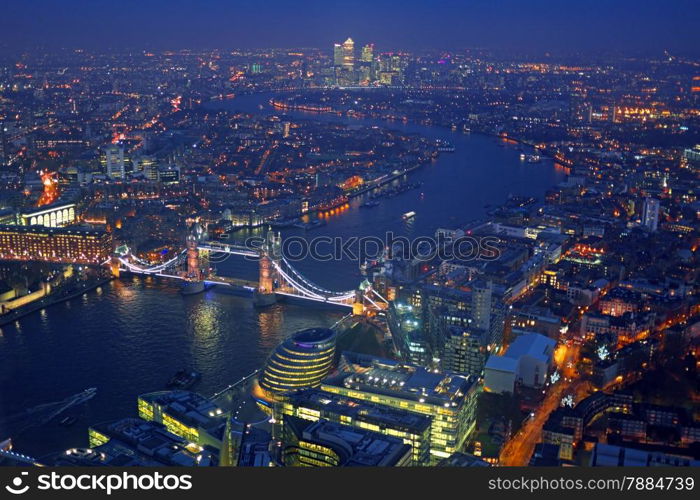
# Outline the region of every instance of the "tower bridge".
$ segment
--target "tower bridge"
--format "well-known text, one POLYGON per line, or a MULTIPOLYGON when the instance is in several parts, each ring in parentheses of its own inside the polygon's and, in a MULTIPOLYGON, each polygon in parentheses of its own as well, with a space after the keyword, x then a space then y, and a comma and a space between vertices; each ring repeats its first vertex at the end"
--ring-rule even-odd
POLYGON ((296 269, 291 264, 282 254, 282 240, 280 234, 269 231, 260 247, 255 249, 243 245, 198 239, 195 234, 188 236, 185 249, 167 261, 157 264, 151 264, 133 255, 127 247, 119 247, 109 263, 114 275, 118 276, 122 272, 150 275, 183 280, 188 286, 201 284, 201 290, 212 285, 232 286, 252 293, 254 304, 261 307, 272 305, 281 297, 289 297, 352 309, 354 315, 371 315, 386 308, 389 302, 366 281, 358 285, 357 289, 342 291, 332 291, 314 283, 296 269), (207 275, 208 264, 202 265, 216 254, 237 255, 258 260, 259 272, 258 282, 247 281, 231 277, 207 275))

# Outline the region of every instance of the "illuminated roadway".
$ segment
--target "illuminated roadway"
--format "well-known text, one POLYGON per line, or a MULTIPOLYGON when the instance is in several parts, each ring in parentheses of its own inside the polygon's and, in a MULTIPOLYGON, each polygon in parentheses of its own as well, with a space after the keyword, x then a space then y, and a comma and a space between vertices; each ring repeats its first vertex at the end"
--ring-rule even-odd
POLYGON ((575 401, 579 401, 590 393, 590 384, 578 378, 575 368, 580 349, 577 345, 569 346, 562 344, 557 348, 554 356, 555 362, 558 366, 558 371, 563 374, 562 378, 555 384, 549 388, 543 400, 534 412, 534 416, 528 418, 519 431, 508 440, 501 451, 499 458, 499 466, 527 466, 536 446, 542 440, 542 428, 547 421, 551 413, 560 407, 562 399, 569 394, 573 395, 575 401))

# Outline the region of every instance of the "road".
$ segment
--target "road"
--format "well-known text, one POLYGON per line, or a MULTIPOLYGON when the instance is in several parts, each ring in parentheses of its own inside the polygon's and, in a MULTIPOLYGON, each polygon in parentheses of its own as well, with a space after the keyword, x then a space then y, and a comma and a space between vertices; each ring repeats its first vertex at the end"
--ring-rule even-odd
POLYGON ((502 450, 499 459, 499 464, 503 466, 525 466, 527 465, 536 445, 541 439, 542 428, 551 413, 559 407, 562 398, 573 383, 562 380, 550 388, 543 401, 534 413, 520 429, 505 445, 502 450))
POLYGON ((578 375, 575 371, 575 365, 579 355, 579 350, 578 346, 568 347, 562 345, 554 357, 559 373, 563 375, 557 383, 550 387, 539 407, 534 411, 534 416, 529 418, 517 433, 504 445, 499 458, 499 464, 503 466, 526 466, 528 463, 537 443, 541 442, 542 429, 551 413, 559 407, 563 398, 571 393, 576 403, 590 394, 590 383, 577 379, 578 375))

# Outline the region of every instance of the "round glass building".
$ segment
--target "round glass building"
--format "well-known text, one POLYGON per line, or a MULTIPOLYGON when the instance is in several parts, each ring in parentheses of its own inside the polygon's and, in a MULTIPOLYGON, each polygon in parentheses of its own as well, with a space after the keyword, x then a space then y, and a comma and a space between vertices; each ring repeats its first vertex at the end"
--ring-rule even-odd
POLYGON ((311 387, 318 387, 331 370, 334 359, 336 343, 336 336, 333 330, 325 328, 313 328, 298 331, 279 345, 269 357, 259 381, 260 388, 273 397, 279 394, 311 387))

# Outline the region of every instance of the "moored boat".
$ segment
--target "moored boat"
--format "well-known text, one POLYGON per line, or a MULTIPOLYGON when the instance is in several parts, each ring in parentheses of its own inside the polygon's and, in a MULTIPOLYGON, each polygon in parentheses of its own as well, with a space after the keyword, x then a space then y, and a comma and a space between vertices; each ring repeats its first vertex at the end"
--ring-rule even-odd
POLYGON ((180 369, 171 378, 167 384, 167 388, 180 389, 187 389, 191 387, 198 382, 201 378, 201 374, 193 370, 180 369))

